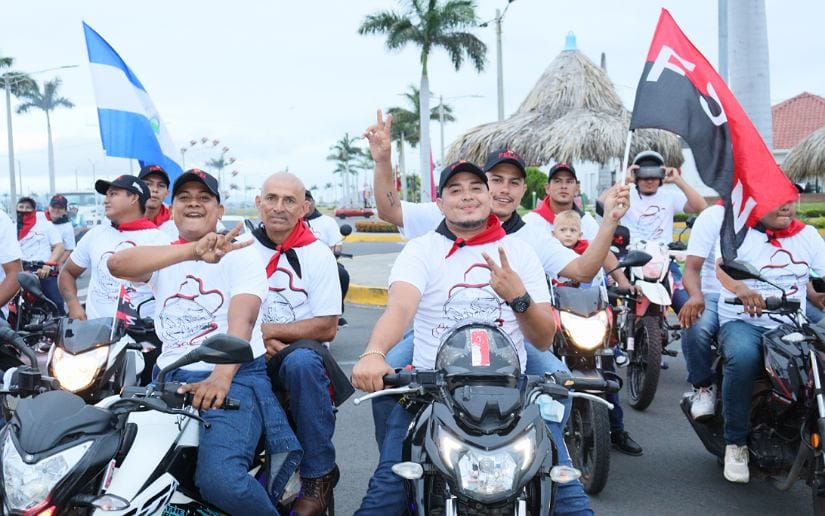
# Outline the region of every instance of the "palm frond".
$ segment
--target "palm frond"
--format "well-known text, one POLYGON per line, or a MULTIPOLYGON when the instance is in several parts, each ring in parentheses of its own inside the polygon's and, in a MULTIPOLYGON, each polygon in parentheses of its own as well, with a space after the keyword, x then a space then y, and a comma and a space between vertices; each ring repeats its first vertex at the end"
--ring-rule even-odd
POLYGON ((463 63, 465 57, 472 61, 475 68, 478 72, 483 71, 486 64, 486 57, 487 47, 481 40, 471 33, 463 32, 453 32, 441 35, 433 39, 433 45, 444 49, 448 54, 457 72, 463 63))

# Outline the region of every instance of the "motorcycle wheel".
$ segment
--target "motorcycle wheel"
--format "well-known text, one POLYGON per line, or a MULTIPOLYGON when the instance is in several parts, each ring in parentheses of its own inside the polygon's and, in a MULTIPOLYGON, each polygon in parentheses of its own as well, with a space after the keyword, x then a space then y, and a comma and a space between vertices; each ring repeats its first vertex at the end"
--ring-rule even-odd
POLYGON ((586 493, 592 495, 598 494, 605 487, 608 477, 610 465, 610 427, 607 406, 587 400, 574 400, 565 438, 566 443, 571 455, 573 466, 582 472, 581 481, 586 493))
POLYGON ((629 402, 630 406, 637 410, 644 410, 649 406, 655 396, 660 372, 662 331, 658 315, 644 315, 636 326, 636 330, 634 350, 630 357, 627 374, 628 380, 629 402))

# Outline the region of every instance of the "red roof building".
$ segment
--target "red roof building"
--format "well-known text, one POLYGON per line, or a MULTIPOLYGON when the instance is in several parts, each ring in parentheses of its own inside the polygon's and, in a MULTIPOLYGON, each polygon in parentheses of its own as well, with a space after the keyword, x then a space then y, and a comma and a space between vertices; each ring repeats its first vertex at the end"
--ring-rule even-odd
POLYGON ((825 126, 825 98, 806 92, 798 95, 773 106, 772 111, 772 128, 773 146, 775 150, 789 150, 814 131, 825 126))

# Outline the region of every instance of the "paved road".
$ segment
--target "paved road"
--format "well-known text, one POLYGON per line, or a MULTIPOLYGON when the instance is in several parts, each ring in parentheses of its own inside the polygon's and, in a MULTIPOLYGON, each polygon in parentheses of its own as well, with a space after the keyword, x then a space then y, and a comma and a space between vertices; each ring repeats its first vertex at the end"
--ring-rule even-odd
MULTIPOLYGON (((667 359, 672 368, 663 372, 657 397, 646 412, 639 413, 625 405, 626 427, 645 449, 643 457, 629 457, 614 451, 611 457, 611 475, 605 490, 591 501, 596 514, 619 515, 795 515, 810 514, 810 492, 804 483, 798 483, 788 492, 779 492, 766 481, 754 480, 748 485, 734 485, 725 481, 714 456, 706 452, 688 424, 677 404, 686 388, 684 363, 681 357, 667 359)), ((350 400, 342 406, 339 413, 335 439, 342 478, 335 492, 337 513, 350 515, 357 509, 377 459, 371 414, 368 404, 355 407, 350 400)), ((364 346, 373 325, 382 312, 378 309, 348 306, 345 313, 350 325, 341 330, 333 346, 334 353, 348 372, 364 346)))

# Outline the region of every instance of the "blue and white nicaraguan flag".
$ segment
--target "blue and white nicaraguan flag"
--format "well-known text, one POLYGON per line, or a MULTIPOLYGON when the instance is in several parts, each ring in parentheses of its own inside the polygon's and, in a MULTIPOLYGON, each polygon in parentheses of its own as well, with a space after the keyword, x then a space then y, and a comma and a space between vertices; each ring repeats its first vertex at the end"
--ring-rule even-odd
POLYGON ((173 183, 182 170, 178 162, 172 157, 178 154, 167 129, 147 92, 139 80, 114 49, 94 30, 84 22, 83 25, 97 104, 100 131, 103 148, 108 156, 138 159, 142 165, 156 164, 163 167, 173 183))

